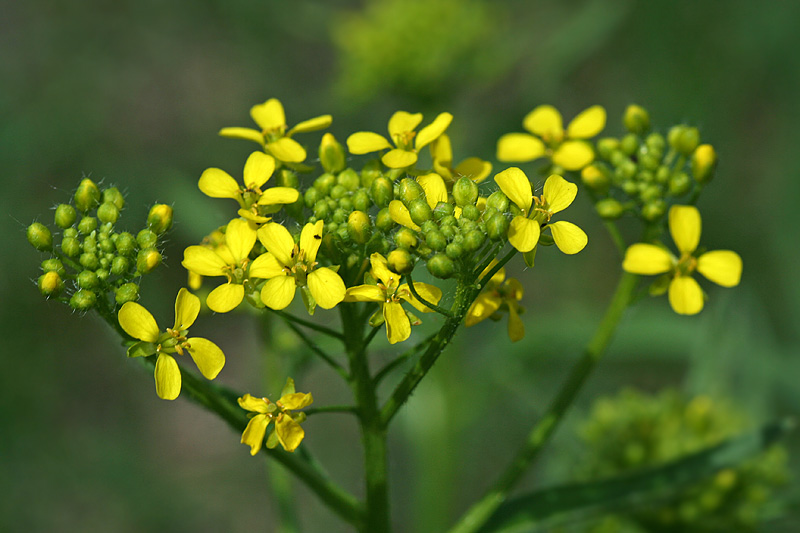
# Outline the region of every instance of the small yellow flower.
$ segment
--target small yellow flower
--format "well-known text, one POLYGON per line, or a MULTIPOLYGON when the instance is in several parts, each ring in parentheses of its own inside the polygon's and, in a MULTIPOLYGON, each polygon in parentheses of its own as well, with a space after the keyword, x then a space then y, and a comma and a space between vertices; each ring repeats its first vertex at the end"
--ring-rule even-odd
MULTIPOLYGON (((447 202, 448 195, 447 188, 444 181, 441 176, 435 173, 431 173, 416 177, 417 183, 421 186, 425 194, 425 200, 429 207, 433 210, 439 202, 447 202)), ((403 202, 399 200, 392 200, 388 206, 390 216, 394 222, 417 231, 422 229, 412 220, 410 212, 403 202)))
POLYGON ((430 150, 433 161, 433 168, 447 183, 451 187, 453 183, 461 177, 467 177, 476 183, 481 183, 491 173, 492 165, 488 162, 476 157, 472 157, 465 159, 453 168, 453 156, 451 143, 449 138, 446 134, 442 134, 434 141, 430 145, 430 150))
POLYGON ((510 133, 502 136, 498 142, 497 156, 498 160, 508 162, 527 162, 548 155, 553 163, 567 170, 580 170, 594 160, 593 148, 583 140, 596 136, 605 127, 606 113, 603 107, 597 105, 584 110, 570 122, 565 132, 561 115, 557 109, 549 105, 543 105, 536 108, 523 119, 523 127, 531 133, 510 133))
POLYGON ((189 353, 203 376, 210 380, 216 377, 225 364, 225 355, 215 343, 203 338, 187 338, 188 329, 197 318, 200 308, 200 300, 183 287, 178 293, 175 304, 175 325, 162 333, 151 313, 138 303, 128 302, 123 305, 118 314, 118 321, 124 332, 141 341, 128 348, 128 357, 158 355, 155 367, 156 394, 162 399, 173 400, 179 396, 181 388, 181 375, 177 362, 171 354, 183 355, 185 351, 189 353))
POLYGON ((261 224, 267 222, 270 218, 262 215, 259 209, 274 212, 276 206, 293 203, 299 198, 299 193, 296 189, 289 187, 272 187, 265 190, 264 186, 271 177, 275 168, 275 158, 262 152, 254 152, 248 158, 245 164, 243 175, 244 187, 240 186, 228 173, 218 168, 210 168, 204 171, 198 183, 200 190, 209 197, 218 198, 230 198, 236 200, 240 205, 239 215, 253 222, 261 224))
POLYGON ((671 306, 676 313, 687 315, 697 314, 702 310, 704 303, 704 294, 698 283, 693 279, 692 274, 697 271, 713 282, 725 287, 734 287, 740 282, 742 270, 742 260, 737 253, 727 250, 705 252, 696 257, 695 252, 698 246, 701 233, 701 217, 699 211, 693 206, 676 206, 669 210, 669 227, 672 238, 681 255, 678 259, 668 251, 657 245, 642 243, 633 244, 627 249, 622 267, 625 271, 636 274, 652 275, 669 273, 672 278, 669 284, 668 295, 671 306))
POLYGON ((264 278, 263 274, 249 258, 250 253, 256 241, 256 232, 250 228, 247 221, 240 219, 235 219, 229 222, 225 235, 225 243, 213 248, 201 245, 190 246, 184 252, 183 266, 189 271, 200 276, 226 276, 227 282, 212 290, 206 301, 209 308, 215 312, 226 313, 236 308, 243 300, 245 292, 244 284, 251 278, 264 278))
MULTIPOLYGON (((519 303, 523 296, 523 288, 520 282, 513 278, 505 279, 505 269, 501 268, 488 282, 485 289, 475 300, 468 311, 465 322, 466 327, 471 327, 488 318, 499 318, 498 311, 507 310, 509 314, 508 329, 509 338, 514 342, 521 340, 524 336, 524 325, 518 314, 523 310, 519 303)), ((483 276, 497 263, 493 261, 484 271, 483 276)))
POLYGON ((345 293, 345 285, 340 276, 330 268, 317 266, 316 257, 322 240, 323 220, 315 222, 306 224, 301 233, 299 244, 295 243, 289 231, 281 225, 274 223, 265 224, 258 230, 258 238, 268 251, 256 259, 251 269, 257 269, 259 276, 268 280, 261 290, 261 299, 266 306, 278 310, 286 308, 293 299, 297 288, 307 288, 315 303, 307 307, 311 313, 315 304, 326 309, 331 309, 343 300, 345 293))
POLYGON ((423 116, 419 113, 413 114, 403 111, 398 111, 390 118, 388 126, 391 142, 381 135, 373 132, 358 132, 349 136, 346 142, 350 152, 359 155, 387 149, 391 150, 382 156, 382 161, 388 168, 406 168, 416 163, 419 151, 442 135, 449 125, 453 118, 450 113, 442 113, 430 124, 420 130, 418 135, 415 130, 422 120, 423 116))
POLYGON ((305 433, 300 424, 305 418, 305 413, 292 413, 292 411, 304 408, 314 402, 311 393, 296 393, 293 379, 288 378, 278 401, 273 403, 268 398, 257 398, 247 394, 237 400, 240 407, 255 414, 250 414, 251 418, 242 435, 240 443, 251 446, 251 455, 256 455, 262 447, 268 425, 274 420, 274 428, 267 440, 267 447, 271 449, 276 447, 279 442, 287 452, 293 452, 303 440, 305 433))
POLYGON ((218 133, 225 137, 250 140, 259 144, 270 154, 280 161, 290 163, 300 163, 306 159, 306 150, 292 138, 292 134, 314 131, 329 127, 332 122, 332 117, 328 115, 319 116, 302 122, 289 129, 286 123, 284 108, 280 101, 274 98, 252 107, 249 113, 261 130, 249 128, 235 127, 224 128, 218 133))
MULTIPOLYGON (((402 301, 410 302, 418 311, 431 313, 431 309, 424 305, 412 295, 407 284, 400 284, 401 275, 390 270, 386 259, 381 254, 375 253, 370 256, 371 268, 371 273, 374 283, 348 288, 344 301, 349 302, 374 302, 380 304, 380 311, 382 320, 386 325, 387 338, 391 344, 404 341, 409 338, 411 332, 412 318, 415 326, 419 324, 419 320, 407 313, 402 306, 402 301)), ((439 302, 442 296, 441 290, 434 286, 424 283, 414 283, 414 288, 422 298, 435 305, 439 302)), ((380 320, 371 319, 370 323, 374 326, 380 325, 380 320)))
POLYGON ((577 194, 577 186, 558 175, 551 175, 545 182, 542 197, 534 197, 530 183, 526 175, 518 168, 512 167, 496 175, 495 180, 504 194, 523 212, 514 218, 509 227, 508 240, 519 252, 529 252, 534 249, 539 239, 542 226, 550 228, 556 246, 565 254, 574 254, 580 252, 588 242, 588 237, 579 227, 572 223, 564 221, 550 223, 551 217, 571 205, 577 194))

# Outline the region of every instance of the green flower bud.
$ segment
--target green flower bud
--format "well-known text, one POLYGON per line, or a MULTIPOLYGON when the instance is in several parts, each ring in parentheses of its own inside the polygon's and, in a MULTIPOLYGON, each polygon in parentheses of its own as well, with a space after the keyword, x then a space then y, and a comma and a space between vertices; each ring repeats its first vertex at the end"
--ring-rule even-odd
POLYGON ((656 183, 663 184, 661 185, 668 183, 671 175, 671 171, 669 167, 665 166, 660 166, 655 173, 655 179, 656 183))
POLYGON ((43 251, 51 250, 53 241, 52 239, 52 235, 49 229, 41 223, 36 222, 27 227, 27 238, 31 245, 38 250, 43 251))
POLYGON ((395 249, 390 252, 387 258, 387 262, 389 269, 399 274, 408 274, 413 270, 414 264, 411 256, 408 251, 401 249, 395 249))
POLYGON ((115 294, 115 300, 117 304, 121 306, 125 303, 138 300, 139 294, 139 288, 137 284, 130 282, 123 285, 116 289, 115 294))
POLYGON ((620 142, 620 149, 626 156, 631 156, 637 152, 639 148, 639 139, 636 134, 629 133, 622 138, 620 142))
POLYGON ((152 248, 156 246, 158 239, 156 233, 148 229, 142 229, 137 235, 136 241, 140 248, 152 248))
POLYGON ((427 233, 431 231, 438 231, 439 229, 438 225, 433 220, 429 220, 425 222, 424 222, 420 225, 421 227, 421 232, 423 233, 427 233))
POLYGON ((484 243, 486 239, 486 234, 478 229, 475 229, 470 231, 465 235, 463 244, 465 251, 472 252, 478 250, 484 243))
POLYGON ((337 142, 334 136, 330 133, 325 133, 322 138, 319 149, 319 156, 322 167, 328 172, 333 173, 340 172, 345 167, 345 153, 341 144, 337 142))
POLYGON ((127 257, 117 256, 112 260, 110 269, 111 273, 115 275, 123 275, 129 270, 130 266, 130 261, 127 257))
POLYGON ((56 225, 63 229, 71 227, 76 220, 77 216, 75 209, 70 204, 61 204, 56 207, 54 218, 56 225))
POLYGON ((666 146, 666 141, 662 135, 656 132, 649 134, 645 140, 645 145, 647 146, 648 150, 655 153, 662 154, 666 146))
POLYGON ((88 236, 84 238, 82 247, 84 252, 91 253, 97 253, 97 242, 96 238, 93 233, 88 236))
POLYGON ((668 134, 668 142, 673 149, 685 156, 690 156, 698 146, 700 138, 699 130, 695 127, 691 127, 684 125, 680 125, 672 127, 668 134))
POLYGON ((393 185, 386 177, 377 177, 372 183, 370 187, 370 193, 372 200, 377 206, 382 207, 388 206, 393 197, 393 185))
POLYGON ((663 190, 661 186, 655 184, 651 184, 644 188, 640 193, 640 198, 644 203, 651 201, 656 200, 661 198, 663 194, 663 190))
POLYGON ((707 183, 712 179, 717 162, 717 155, 712 145, 708 144, 701 144, 694 152, 691 159, 691 168, 692 174, 697 182, 703 184, 707 183))
POLYGON ((435 207, 433 213, 434 219, 438 221, 446 216, 453 215, 455 211, 455 207, 453 204, 446 202, 439 202, 435 207))
POLYGON ((297 189, 299 186, 299 178, 295 172, 287 168, 283 168, 277 175, 277 186, 293 188, 297 189))
POLYGON ((627 161, 629 161, 629 157, 620 150, 615 150, 611 155, 610 159, 609 159, 611 163, 614 167, 618 167, 623 164, 627 161))
POLYGON ((687 173, 683 172, 677 172, 670 177, 669 184, 669 191, 671 195, 676 197, 681 196, 688 192, 691 187, 691 180, 687 173))
POLYGON ((106 237, 107 238, 102 238, 99 242, 99 247, 101 251, 107 254, 109 253, 113 253, 115 249, 114 243, 110 239, 106 237))
POLYGON ((432 210, 423 196, 415 199, 408 204, 408 208, 411 218, 416 224, 420 225, 431 219, 433 215, 432 210))
POLYGON ((104 202, 98 207, 97 214, 97 218, 103 223, 114 223, 118 220, 119 216, 119 210, 115 204, 110 202, 104 202))
POLYGON ((444 254, 436 254, 427 260, 427 267, 430 273, 437 278, 446 279, 451 277, 455 272, 455 265, 454 261, 444 254))
POLYGON ((425 232, 425 242, 427 246, 436 251, 443 251, 447 245, 447 239, 441 231, 437 230, 425 232))
POLYGON ((84 268, 91 270, 95 270, 100 267, 99 259, 95 253, 85 252, 81 254, 80 253, 79 262, 84 268))
POLYGON ((613 153, 619 150, 619 140, 615 138, 610 137, 606 137, 598 140, 596 145, 598 153, 604 160, 610 161, 613 153))
POLYGON ((146 249, 140 250, 137 256, 136 267, 138 272, 142 274, 147 274, 153 271, 162 261, 162 256, 155 248, 148 248, 146 249))
POLYGON ((331 217, 332 221, 338 224, 343 224, 347 221, 348 213, 344 209, 338 208, 334 210, 334 211, 331 217))
POLYGON ((156 234, 159 235, 163 234, 171 228, 173 221, 173 209, 171 206, 164 204, 156 204, 151 207, 147 217, 147 224, 149 229, 156 234))
POLYGON ((616 167, 615 171, 616 177, 620 180, 628 180, 633 179, 636 174, 637 170, 637 165, 627 158, 622 164, 616 167))
POLYGON ((648 112, 640 106, 633 104, 626 108, 623 118, 623 123, 626 129, 630 132, 638 135, 642 135, 650 129, 650 118, 648 112))
POLYGON ((347 168, 338 175, 337 180, 337 184, 342 185, 348 191, 354 191, 360 187, 360 178, 357 172, 351 168, 347 168))
POLYGON ((461 230, 462 233, 466 233, 470 231, 476 227, 476 223, 466 217, 462 216, 462 217, 458 219, 458 226, 461 230))
POLYGON ((77 209, 82 213, 86 213, 98 205, 101 197, 101 192, 95 183, 88 178, 84 178, 79 185, 74 196, 74 202, 77 209))
POLYGON ((509 225, 510 225, 508 220, 502 213, 498 213, 486 220, 486 231, 489 238, 493 240, 499 240, 507 236, 509 225))
POLYGON ((73 238, 77 238, 79 234, 77 229, 72 227, 64 230, 63 235, 65 237, 73 238))
POLYGON ((509 203, 508 199, 502 191, 498 190, 489 195, 486 202, 487 208, 493 208, 502 213, 508 210, 509 203))
POLYGON ((624 210, 622 204, 614 198, 607 198, 597 202, 595 206, 596 211, 601 218, 609 220, 613 220, 619 218, 622 214, 624 210))
POLYGON ((457 226, 458 222, 458 220, 452 215, 447 215, 442 217, 439 221, 439 226, 442 228, 449 226, 457 226))
POLYGON ((395 244, 399 247, 408 250, 416 246, 418 242, 416 237, 413 231, 408 228, 402 227, 394 235, 395 244))
POLYGON ((335 230, 335 235, 342 241, 347 242, 351 240, 351 236, 347 226, 345 225, 341 225, 335 230))
POLYGON ((45 273, 50 272, 55 272, 62 277, 66 276, 66 272, 64 267, 61 261, 55 258, 49 258, 51 259, 44 260, 41 264, 42 271, 45 273))
POLYGON ((362 166, 361 177, 361 182, 364 187, 370 187, 374 181, 382 176, 382 166, 380 160, 370 160, 362 166))
POLYGON ((659 167, 661 163, 661 158, 656 156, 652 153, 648 151, 640 155, 639 159, 639 163, 641 167, 647 170, 652 171, 656 171, 659 167))
POLYGON ((348 218, 347 226, 351 237, 357 244, 365 244, 369 239, 371 235, 371 227, 369 215, 361 211, 353 211, 348 218))
POLYGON ((88 311, 96 304, 97 296, 92 290, 80 289, 72 295, 68 304, 74 309, 80 311, 88 311))
POLYGON ((337 183, 337 184, 332 187, 329 194, 330 198, 335 200, 339 200, 345 196, 348 192, 347 188, 343 185, 337 183))
POLYGON ((122 210, 125 204, 124 196, 120 192, 116 187, 111 187, 106 189, 102 193, 102 203, 112 203, 116 206, 118 210, 122 210))
POLYGON ((477 200, 479 192, 477 183, 466 177, 462 177, 457 180, 453 186, 452 193, 455 201, 458 206, 463 207, 469 205, 474 205, 477 200))
POLYGON ((311 188, 307 189, 303 196, 303 200, 306 207, 313 208, 316 203, 322 198, 322 194, 319 190, 314 187, 309 187, 311 188))
MULTIPOLYGON (((329 218, 331 214, 331 211, 326 200, 320 200, 316 202, 313 208, 314 216, 319 220, 324 220, 329 218)), ((314 188, 309 190, 315 190, 314 188)))
POLYGON ((84 216, 78 224, 78 231, 82 234, 87 235, 96 230, 98 223, 97 219, 93 217, 84 216))
POLYGON ((61 246, 62 252, 69 257, 73 258, 78 256, 81 251, 80 241, 73 237, 65 237, 62 239, 61 246))
POLYGON ((136 246, 136 241, 132 235, 126 231, 122 233, 118 234, 116 241, 114 242, 116 249, 118 253, 124 256, 132 256, 135 250, 136 246))
POLYGON ((352 200, 351 198, 346 196, 346 197, 341 198, 339 201, 339 208, 343 210, 348 212, 353 210, 353 205, 352 200))
POLYGON ((454 260, 460 258, 464 253, 464 248, 462 244, 458 243, 451 243, 447 245, 445 250, 446 256, 454 260))
POLYGON ((367 212, 369 209, 372 203, 368 194, 366 190, 362 188, 357 190, 351 197, 352 204, 352 208, 356 210, 361 211, 367 212))
POLYGON ((455 237, 458 232, 458 225, 446 225, 441 227, 439 231, 444 235, 447 240, 450 241, 455 237))
POLYGON ((53 270, 54 271, 47 271, 38 278, 38 287, 42 295, 46 297, 56 296, 64 289, 64 283, 59 273, 53 270))
POLYGON ((375 224, 378 229, 383 232, 387 232, 393 228, 395 224, 392 218, 388 209, 384 207, 384 208, 380 210, 376 216, 375 224))
POLYGON ((662 200, 657 200, 646 203, 643 207, 642 210, 642 215, 645 220, 652 222, 662 217, 666 211, 666 203, 662 200))
POLYGON ((94 271, 88 270, 84 270, 79 273, 77 277, 78 286, 83 289, 94 289, 99 285, 99 281, 97 275, 94 271))
POLYGON ((625 180, 621 182, 620 186, 624 193, 628 195, 628 196, 632 196, 636 195, 639 191, 638 185, 635 181, 631 180, 625 180))
POLYGON ((398 198, 407 206, 416 199, 422 197, 423 199, 425 194, 422 187, 412 178, 405 178, 399 182, 398 198))
POLYGON ((472 204, 468 204, 463 207, 461 217, 469 220, 476 221, 481 217, 481 213, 478 207, 472 204))
POLYGON ((327 173, 318 177, 314 182, 313 187, 316 189, 324 196, 329 194, 331 189, 336 183, 336 178, 333 174, 327 173))

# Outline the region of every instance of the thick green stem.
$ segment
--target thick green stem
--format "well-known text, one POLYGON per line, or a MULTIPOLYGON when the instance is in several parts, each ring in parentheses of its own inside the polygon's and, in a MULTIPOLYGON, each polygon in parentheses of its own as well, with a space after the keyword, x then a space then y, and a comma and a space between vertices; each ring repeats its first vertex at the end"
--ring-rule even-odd
POLYGON ((484 496, 467 511, 456 525, 451 529, 449 533, 471 533, 477 531, 491 516, 506 498, 509 492, 518 482, 556 429, 604 352, 611 340, 624 311, 628 306, 638 283, 638 276, 628 273, 623 273, 604 317, 593 337, 586 347, 583 355, 574 366, 570 374, 544 415, 534 426, 528 435, 527 439, 510 464, 484 496))

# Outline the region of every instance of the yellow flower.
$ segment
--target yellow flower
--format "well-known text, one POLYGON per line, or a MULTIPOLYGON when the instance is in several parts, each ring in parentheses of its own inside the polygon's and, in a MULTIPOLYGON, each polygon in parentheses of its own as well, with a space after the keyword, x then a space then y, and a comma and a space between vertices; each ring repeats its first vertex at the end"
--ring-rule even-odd
POLYGON ((304 408, 314 402, 311 393, 296 393, 293 379, 288 378, 278 401, 273 403, 266 398, 257 398, 247 394, 237 400, 240 406, 244 409, 253 413, 250 420, 243 433, 240 442, 251 446, 251 455, 256 455, 262 447, 268 425, 274 420, 274 428, 267 440, 267 447, 271 449, 276 447, 279 442, 286 451, 293 452, 303 440, 305 433, 300 424, 305 418, 305 413, 292 413, 291 411, 304 408))
POLYGON ((605 127, 606 113, 603 107, 595 105, 585 110, 572 120, 564 132, 561 114, 553 106, 543 105, 536 108, 523 119, 523 127, 531 133, 510 133, 502 136, 498 142, 497 157, 499 161, 514 162, 526 162, 548 155, 553 163, 567 170, 580 170, 594 160, 593 148, 583 140, 596 136, 605 127))
POLYGON ((219 134, 225 137, 249 140, 259 143, 270 154, 280 161, 290 163, 300 163, 306 159, 306 151, 301 145, 291 138, 293 134, 314 131, 329 127, 332 122, 332 117, 328 115, 319 116, 302 122, 289 129, 286 123, 284 108, 280 101, 274 98, 252 107, 249 113, 261 130, 238 127, 229 127, 221 129, 219 134))
POLYGON ((695 256, 701 233, 701 217, 699 211, 693 206, 676 206, 669 210, 669 227, 672 238, 680 253, 679 259, 660 246, 644 243, 633 244, 627 249, 623 263, 623 269, 634 274, 651 275, 669 273, 672 279, 669 284, 669 301, 674 311, 679 314, 692 315, 700 312, 704 304, 704 294, 698 283, 691 276, 696 270, 708 279, 724 287, 732 287, 738 285, 742 271, 742 260, 737 253, 727 250, 710 251, 695 256))
POLYGON ((492 165, 488 162, 476 157, 471 157, 461 162, 453 168, 453 158, 451 142, 447 134, 443 134, 430 144, 430 150, 433 161, 433 167, 436 172, 445 179, 449 187, 459 178, 463 176, 467 177, 476 183, 481 183, 491 173, 492 165))
MULTIPOLYGON (((439 202, 447 202, 448 195, 447 188, 444 181, 441 176, 435 173, 430 173, 425 175, 416 177, 416 181, 422 188, 425 194, 425 200, 432 211, 439 202)), ((394 222, 417 231, 422 229, 412 220, 410 212, 403 202, 399 200, 392 200, 388 206, 390 216, 394 222)), ((460 208, 457 214, 460 215, 460 208)))
POLYGON ((271 218, 261 215, 259 207, 264 206, 267 212, 276 210, 274 206, 293 203, 299 198, 299 193, 296 189, 289 187, 274 187, 267 189, 262 189, 274 172, 275 166, 275 158, 262 152, 254 152, 248 158, 245 164, 243 175, 244 187, 240 186, 228 173, 218 168, 210 168, 204 171, 198 183, 200 190, 209 197, 218 198, 230 198, 236 200, 240 205, 239 215, 255 223, 265 223, 271 218))
POLYGON ((332 269, 325 267, 317 267, 316 256, 322 240, 323 220, 306 224, 301 233, 299 244, 295 243, 289 231, 281 225, 274 223, 265 224, 258 230, 258 237, 268 252, 258 257, 251 268, 257 268, 260 277, 268 280, 262 288, 261 299, 266 306, 278 310, 283 309, 289 305, 294 297, 297 287, 308 291, 314 303, 307 306, 311 314, 316 303, 325 309, 331 309, 341 302, 345 294, 345 285, 340 276, 332 269))
POLYGON ((177 362, 171 354, 183 355, 185 351, 189 353, 203 376, 210 380, 216 377, 225 364, 225 355, 215 343, 203 338, 187 338, 188 329, 194 322, 200 310, 200 300, 183 287, 178 293, 175 303, 175 325, 162 333, 151 313, 138 303, 128 302, 123 305, 118 314, 119 324, 126 333, 141 341, 128 348, 128 357, 158 355, 155 367, 156 394, 162 399, 173 400, 179 396, 181 388, 181 375, 177 362))
MULTIPOLYGON (((405 311, 402 306, 402 301, 410 302, 418 311, 431 313, 431 309, 424 305, 411 294, 407 284, 400 284, 401 275, 391 271, 388 267, 387 261, 381 254, 375 253, 370 256, 371 268, 371 273, 374 283, 348 288, 344 301, 349 302, 374 302, 380 304, 379 316, 377 312, 370 321, 371 325, 378 326, 382 320, 386 325, 387 338, 391 344, 403 341, 409 338, 413 318, 413 325, 419 325, 419 320, 405 311)), ((414 283, 414 288, 421 297, 431 303, 438 304, 442 296, 441 290, 434 286, 423 283, 414 283)))
POLYGON ((250 228, 246 220, 235 219, 229 222, 225 235, 225 243, 213 248, 201 245, 190 246, 185 250, 182 265, 189 271, 201 276, 226 276, 227 282, 212 290, 206 301, 209 308, 215 312, 226 313, 236 308, 243 300, 245 293, 244 285, 251 277, 264 279, 264 274, 255 263, 250 261, 249 256, 256 240, 256 232, 250 228))
MULTIPOLYGON (((499 319, 498 311, 507 310, 509 314, 508 329, 509 338, 514 342, 521 340, 524 336, 524 325, 518 314, 522 309, 518 302, 523 298, 523 288, 520 282, 513 278, 505 279, 505 269, 501 268, 488 282, 485 289, 475 300, 468 311, 465 322, 466 327, 470 327, 490 317, 499 319)), ((493 261, 481 276, 485 275, 497 263, 493 261)))
POLYGON ((419 151, 442 135, 449 125, 453 118, 450 113, 442 113, 430 124, 420 130, 418 136, 415 130, 422 120, 422 113, 413 114, 403 111, 397 111, 389 120, 388 129, 392 143, 380 134, 369 132, 358 132, 349 136, 346 142, 350 152, 359 155, 387 149, 392 149, 382 156, 382 161, 388 168, 406 168, 416 163, 419 151))
POLYGON ((574 254, 580 252, 588 242, 586 234, 575 224, 563 220, 550 224, 551 216, 565 209, 573 202, 577 194, 577 186, 558 175, 551 175, 545 182, 542 197, 533 197, 531 185, 526 175, 518 168, 512 167, 496 175, 495 180, 504 194, 523 212, 514 218, 509 227, 508 240, 519 252, 531 252, 539 241, 541 227, 549 227, 556 245, 565 254, 574 254))

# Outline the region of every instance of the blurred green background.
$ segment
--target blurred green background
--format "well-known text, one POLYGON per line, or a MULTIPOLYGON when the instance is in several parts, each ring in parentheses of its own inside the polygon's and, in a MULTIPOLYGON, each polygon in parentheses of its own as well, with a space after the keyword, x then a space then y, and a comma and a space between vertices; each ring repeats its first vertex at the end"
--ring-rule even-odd
MULTIPOLYGON (((41 298, 34 284, 42 257, 25 242, 24 228, 33 220, 51 221, 51 207, 67 199, 83 174, 128 193, 123 221, 136 228, 154 201, 173 203, 177 220, 166 250, 166 266, 144 280, 142 301, 163 321, 169 320, 175 291, 185 281, 181 250, 227 220, 231 205, 206 198, 195 186, 203 169, 215 165, 237 176, 252 145, 216 136, 223 126, 250 126, 249 106, 275 96, 284 102, 289 124, 328 112, 335 116, 331 131, 342 141, 354 130, 383 131, 393 110, 454 113, 451 135, 457 160, 473 154, 493 161, 496 140, 502 133, 521 130, 521 118, 537 104, 554 103, 568 118, 596 102, 608 108, 610 134, 621 134, 619 118, 628 102, 644 105, 660 129, 682 121, 699 126, 704 140, 713 143, 720 157, 719 173, 700 200, 705 245, 738 250, 744 261, 743 283, 734 290, 709 287, 710 300, 700 317, 684 318, 671 313, 665 298, 646 301, 629 312, 606 359, 581 396, 578 407, 526 484, 533 487, 570 478, 570 461, 581 451, 573 426, 587 411, 592 398, 631 384, 649 392, 670 386, 732 400, 757 424, 797 412, 800 405, 798 236, 800 180, 793 166, 800 140, 796 123, 800 113, 799 4, 707 1, 408 0, 256 2, 246 0, 27 2, 0 1, 0 198, 3 246, 1 282, 3 365, 0 379, 0 531, 210 531, 273 530, 274 507, 264 482, 265 468, 221 422, 185 401, 163 402, 154 395, 152 377, 128 361, 111 331, 100 321, 41 298)), ((547 253, 525 277, 526 340, 512 347, 502 324, 486 324, 461 334, 408 406, 392 434, 393 515, 399 531, 441 531, 481 492, 542 410, 596 324, 615 282, 620 262, 587 200, 579 198, 571 218, 588 232, 591 244, 576 258, 547 253)), ((245 314, 202 320, 205 335, 225 347, 229 362, 219 380, 242 390, 261 391, 256 326, 245 314)), ((309 419, 306 444, 351 490, 360 491, 360 449, 355 424, 341 414, 309 419)), ((312 390, 319 405, 342 401, 348 393, 321 367, 298 380, 298 390, 312 390)), ((296 500, 308 531, 346 531, 301 487, 296 500)), ((798 531, 800 512, 766 523, 764 531, 798 531)), ((798 492, 789 486, 780 497, 797 508, 798 492)), ((788 442, 795 467, 800 441, 795 434, 788 442)), ((313 148, 317 135, 299 138, 313 148)))

